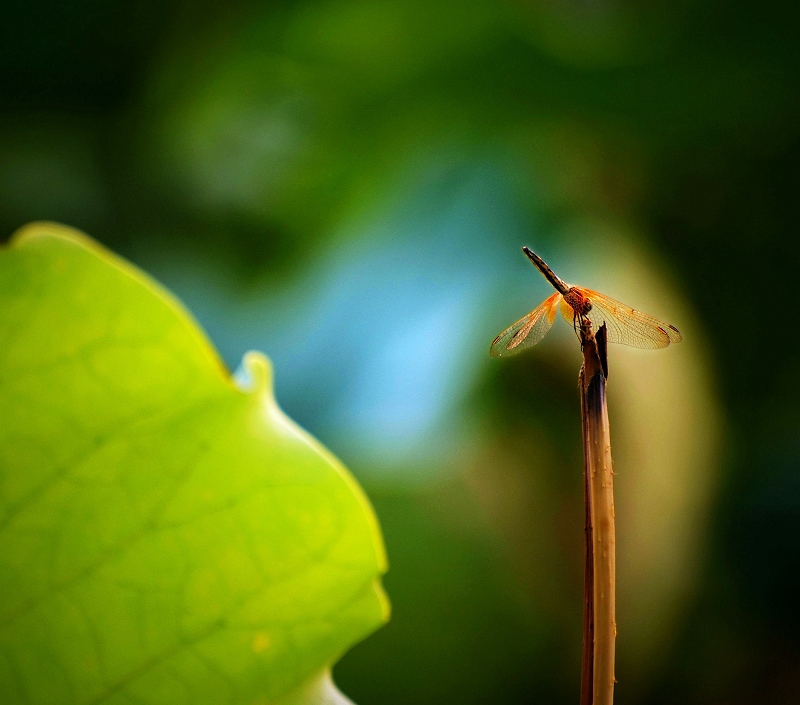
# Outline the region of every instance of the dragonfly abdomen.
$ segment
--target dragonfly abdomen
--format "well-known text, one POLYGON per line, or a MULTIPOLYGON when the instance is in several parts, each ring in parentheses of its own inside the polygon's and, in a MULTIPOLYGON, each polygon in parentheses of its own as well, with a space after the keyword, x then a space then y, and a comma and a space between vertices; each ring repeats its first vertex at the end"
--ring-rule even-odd
POLYGON ((563 295, 569 290, 569 286, 559 277, 551 269, 539 256, 527 247, 523 246, 523 251, 533 263, 553 286, 557 291, 563 295))

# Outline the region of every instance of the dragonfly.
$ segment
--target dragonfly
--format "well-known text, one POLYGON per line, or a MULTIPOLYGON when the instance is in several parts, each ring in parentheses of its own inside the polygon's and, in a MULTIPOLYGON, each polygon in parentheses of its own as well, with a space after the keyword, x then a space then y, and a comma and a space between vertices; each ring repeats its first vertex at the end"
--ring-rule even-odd
POLYGON ((683 339, 676 327, 632 308, 596 291, 568 284, 554 273, 550 267, 535 253, 527 247, 523 247, 523 252, 557 291, 532 311, 497 336, 490 347, 491 357, 505 357, 535 345, 543 339, 553 324, 559 309, 566 320, 572 323, 576 333, 582 323, 590 322, 595 332, 605 322, 608 341, 638 348, 653 349, 664 348, 683 339))

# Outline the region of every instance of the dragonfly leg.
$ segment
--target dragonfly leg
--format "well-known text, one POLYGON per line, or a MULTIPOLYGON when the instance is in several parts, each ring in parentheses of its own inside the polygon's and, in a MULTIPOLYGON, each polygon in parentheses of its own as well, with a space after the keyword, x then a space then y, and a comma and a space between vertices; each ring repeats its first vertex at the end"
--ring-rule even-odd
POLYGON ((573 328, 576 335, 581 342, 581 346, 583 346, 583 338, 581 334, 584 324, 588 324, 588 330, 591 331, 591 323, 587 316, 584 314, 573 311, 573 328))

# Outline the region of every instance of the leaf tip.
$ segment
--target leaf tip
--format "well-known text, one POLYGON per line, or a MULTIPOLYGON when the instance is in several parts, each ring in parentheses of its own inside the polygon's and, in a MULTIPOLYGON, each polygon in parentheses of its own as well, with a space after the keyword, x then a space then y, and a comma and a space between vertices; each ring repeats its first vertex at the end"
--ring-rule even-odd
POLYGON ((234 376, 234 381, 240 390, 247 393, 254 393, 260 396, 273 396, 273 376, 271 363, 267 356, 258 351, 248 351, 244 356, 241 364, 234 376))

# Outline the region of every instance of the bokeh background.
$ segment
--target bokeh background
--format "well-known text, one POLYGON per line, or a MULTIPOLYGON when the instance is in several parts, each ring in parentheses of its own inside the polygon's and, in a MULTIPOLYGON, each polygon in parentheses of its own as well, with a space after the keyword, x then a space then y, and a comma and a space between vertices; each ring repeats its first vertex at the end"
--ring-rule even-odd
POLYGON ((145 0, 130 2, 11 0, 0 7, 0 230, 4 239, 25 222, 50 218, 81 228, 154 274, 188 303, 233 370, 249 348, 272 356, 279 404, 344 460, 367 489, 382 523, 392 568, 384 581, 395 608, 391 623, 348 653, 334 671, 340 687, 360 705, 574 703, 578 700, 582 601, 582 494, 577 341, 563 320, 536 350, 507 361, 487 357, 492 338, 551 292, 518 249, 528 243, 566 279, 597 289, 678 325, 686 341, 658 353, 612 347, 610 388, 617 499, 619 574, 617 697, 619 705, 788 703, 800 700, 800 336, 797 331, 800 62, 797 9, 790 3, 681 0, 506 0, 455 3, 448 0, 300 0, 296 2, 145 0))

